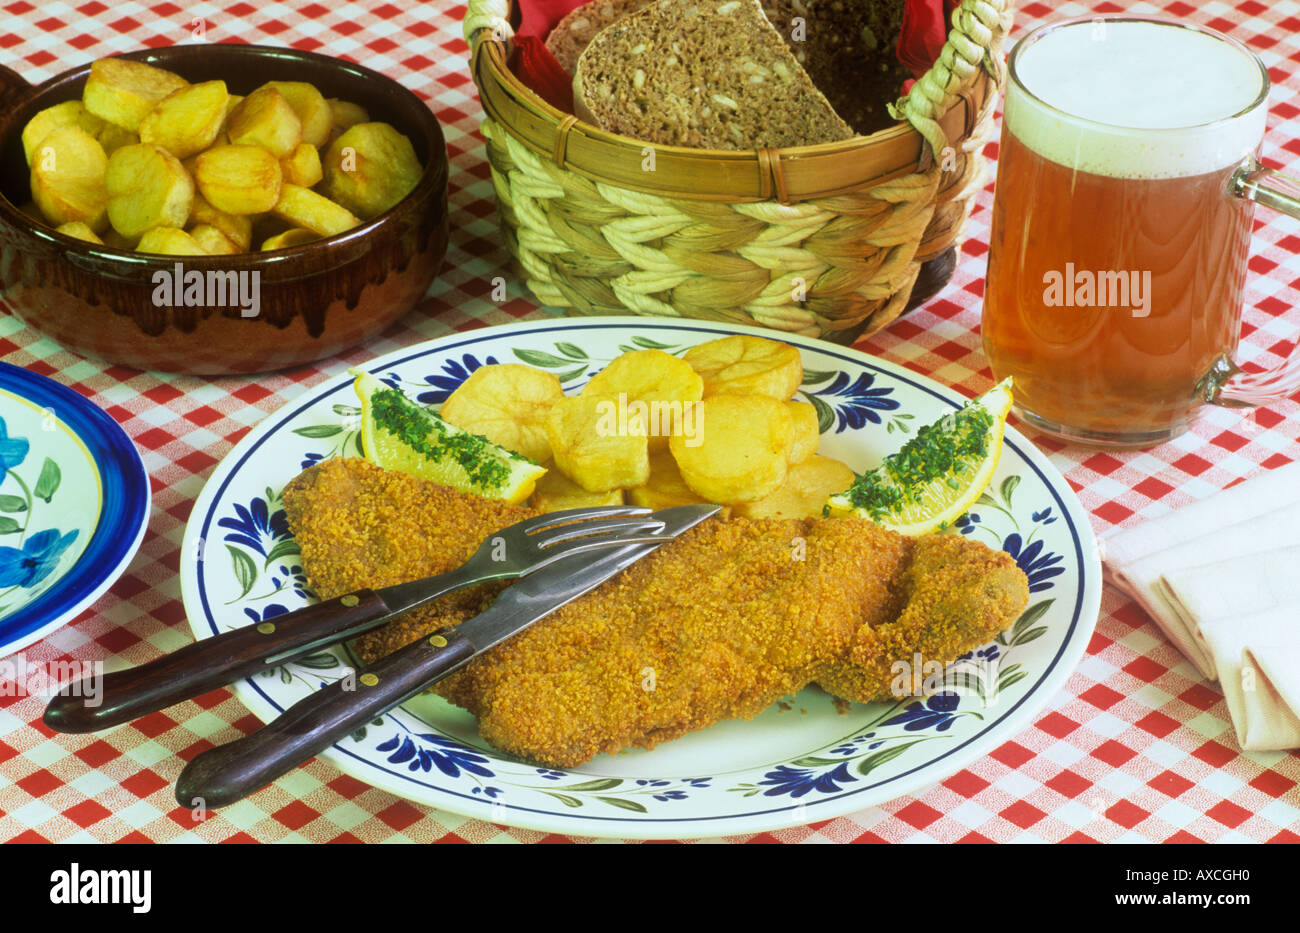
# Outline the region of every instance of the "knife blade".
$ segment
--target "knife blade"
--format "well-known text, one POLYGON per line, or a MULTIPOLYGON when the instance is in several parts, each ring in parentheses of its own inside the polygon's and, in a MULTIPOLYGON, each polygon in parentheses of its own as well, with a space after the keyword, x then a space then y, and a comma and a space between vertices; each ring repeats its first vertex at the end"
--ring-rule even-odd
MULTIPOLYGON (((383 713, 429 688, 482 653, 603 583, 659 547, 659 543, 643 543, 609 550, 593 560, 588 554, 568 557, 506 589, 487 610, 469 620, 425 636, 349 677, 342 678, 289 707, 276 719, 251 735, 198 754, 183 770, 176 784, 176 799, 182 806, 212 809, 228 805, 269 784, 383 713)), ((661 510, 654 515, 665 524, 663 533, 675 537, 721 510, 718 505, 688 505, 661 510)))

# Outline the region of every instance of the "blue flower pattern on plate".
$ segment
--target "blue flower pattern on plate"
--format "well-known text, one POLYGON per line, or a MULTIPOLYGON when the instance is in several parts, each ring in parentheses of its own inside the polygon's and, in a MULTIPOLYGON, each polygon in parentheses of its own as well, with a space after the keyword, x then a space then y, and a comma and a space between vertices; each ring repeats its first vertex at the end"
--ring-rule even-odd
POLYGON ((468 353, 463 355, 460 361, 453 359, 446 360, 441 367, 445 375, 430 374, 425 376, 425 382, 434 387, 434 391, 426 391, 417 395, 417 401, 426 405, 442 404, 475 370, 484 365, 497 365, 499 360, 489 355, 482 363, 473 355, 468 353))
POLYGON ((926 698, 923 702, 919 701, 909 704, 904 712, 886 721, 883 726, 902 725, 905 731, 918 731, 933 727, 939 732, 945 731, 956 721, 957 715, 956 711, 960 701, 959 695, 951 692, 942 692, 926 698))
POLYGON ((287 518, 282 509, 271 512, 264 498, 255 497, 247 507, 235 503, 236 518, 224 517, 217 522, 218 526, 232 531, 224 537, 226 541, 241 544, 266 557, 268 553, 267 544, 290 536, 287 518))
POLYGON ((1059 566, 1062 561, 1061 555, 1044 551, 1043 541, 1035 541, 1025 546, 1019 533, 1012 533, 1004 540, 1002 549, 1013 557, 1028 579, 1030 593, 1038 592, 1051 588, 1052 578, 1065 572, 1065 567, 1059 566))
POLYGON ((863 372, 852 382, 848 373, 840 371, 826 388, 810 394, 823 398, 830 395, 835 401, 833 405, 837 418, 836 434, 842 432, 847 428, 860 429, 868 422, 879 425, 882 421, 878 411, 896 411, 900 406, 898 401, 888 397, 894 390, 888 387, 872 388, 875 380, 875 374, 863 372))
POLYGON ((44 580, 56 567, 62 555, 78 536, 77 529, 60 535, 57 529, 46 529, 33 535, 19 548, 0 546, 0 587, 32 587, 44 580))

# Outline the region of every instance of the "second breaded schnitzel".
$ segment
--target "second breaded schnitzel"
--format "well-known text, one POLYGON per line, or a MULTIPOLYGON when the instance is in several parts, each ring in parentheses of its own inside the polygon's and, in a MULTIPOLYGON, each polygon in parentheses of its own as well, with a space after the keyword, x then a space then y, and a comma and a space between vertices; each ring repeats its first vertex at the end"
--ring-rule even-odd
MULTIPOLYGON (((490 651, 435 687, 437 693, 478 715, 482 736, 500 749, 552 766, 573 767, 602 752, 653 745, 722 720, 753 717, 777 700, 815 682, 841 697, 866 701, 887 693, 893 659, 911 660, 915 651, 946 664, 1013 623, 1028 601, 1027 581, 1010 556, 960 537, 907 538, 858 518, 790 520, 711 519, 633 565, 629 570, 490 651)), ((385 471, 360 460, 331 460, 310 468, 285 489, 283 498, 309 580, 322 598, 447 570, 461 563, 491 532, 533 513, 385 471)), ((358 640, 357 650, 368 662, 444 625, 454 624, 485 608, 495 591, 482 587, 452 595, 358 640)))

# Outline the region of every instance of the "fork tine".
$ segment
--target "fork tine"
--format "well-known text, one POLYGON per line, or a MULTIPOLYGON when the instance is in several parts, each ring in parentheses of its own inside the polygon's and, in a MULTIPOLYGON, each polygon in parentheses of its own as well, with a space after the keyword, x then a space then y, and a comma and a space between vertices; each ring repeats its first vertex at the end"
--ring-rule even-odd
POLYGON ((612 505, 570 509, 551 512, 520 522, 514 527, 523 533, 531 535, 557 525, 600 518, 627 517, 648 515, 652 512, 648 508, 633 506, 612 505))
POLYGON ((534 542, 539 549, 549 550, 564 542, 582 538, 599 537, 614 540, 616 535, 620 540, 625 534, 642 533, 651 534, 661 531, 665 527, 662 521, 633 518, 613 518, 604 520, 594 520, 566 526, 536 537, 534 542))

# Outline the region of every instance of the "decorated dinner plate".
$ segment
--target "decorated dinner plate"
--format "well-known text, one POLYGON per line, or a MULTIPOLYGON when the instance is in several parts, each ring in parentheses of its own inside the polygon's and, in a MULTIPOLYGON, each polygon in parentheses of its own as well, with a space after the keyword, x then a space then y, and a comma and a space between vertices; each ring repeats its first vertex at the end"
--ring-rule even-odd
MULTIPOLYGON (((598 757, 582 767, 556 770, 500 753, 479 737, 474 716, 428 693, 379 718, 323 753, 339 769, 365 782, 426 805, 502 824, 568 834, 630 838, 685 838, 762 832, 848 814, 926 788, 988 753, 1020 731, 1064 683, 1085 650, 1098 613, 1101 585, 1098 551, 1085 514, 1065 480, 1021 434, 1009 427, 995 479, 977 504, 949 530, 1010 553, 1029 578, 1030 605, 1010 629, 945 669, 908 674, 930 694, 874 704, 846 704, 813 686, 778 703, 750 721, 728 721, 654 748, 598 757)), ((570 394, 623 351, 653 347, 675 355, 698 343, 736 332, 783 339, 800 349, 806 374, 798 396, 812 403, 820 416, 821 451, 861 471, 873 467, 925 424, 965 403, 961 394, 881 359, 819 341, 720 323, 589 317, 531 322, 453 335, 376 359, 365 368, 425 404, 438 407, 478 366, 519 362, 554 372, 570 394)), ((351 376, 342 376, 316 387, 270 416, 241 441, 219 465, 196 503, 187 528, 181 577, 185 606, 197 638, 265 620, 313 601, 281 503, 280 491, 300 470, 327 458, 360 455, 358 411, 351 376)), ((352 668, 345 648, 336 648, 266 671, 235 686, 239 697, 264 721, 352 668)))
POLYGON ((149 483, 142 461, 128 436, 109 415, 76 392, 48 378, 13 365, 0 363, 0 552, 0 658, 7 657, 73 619, 98 598, 122 573, 140 545, 149 516, 149 483))

